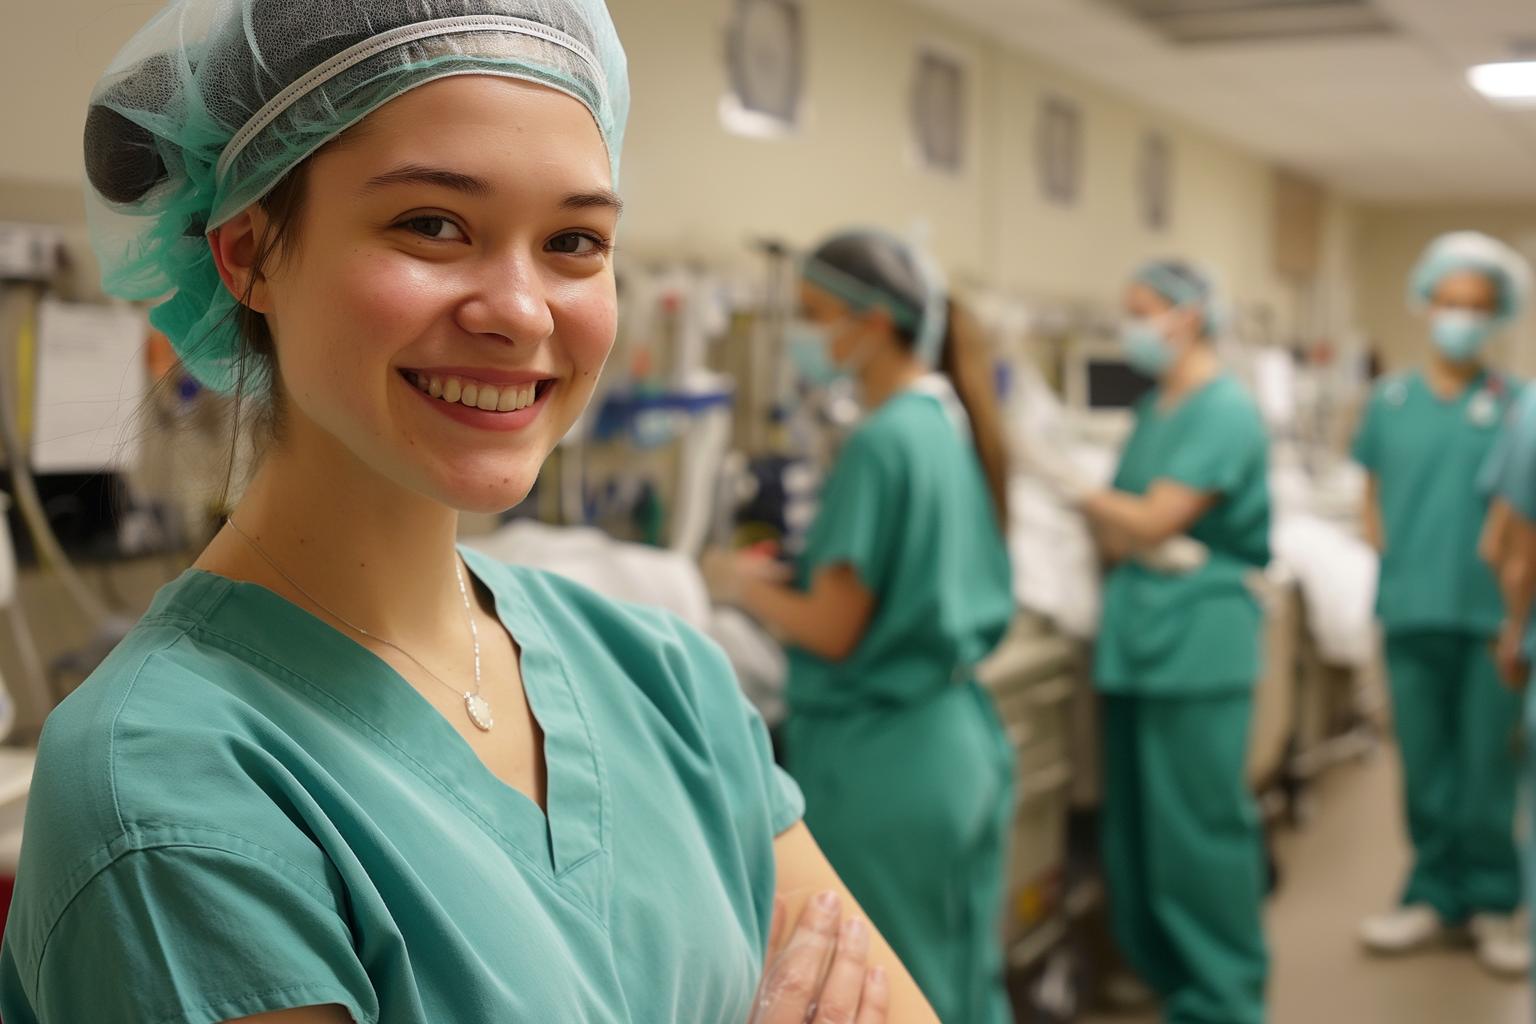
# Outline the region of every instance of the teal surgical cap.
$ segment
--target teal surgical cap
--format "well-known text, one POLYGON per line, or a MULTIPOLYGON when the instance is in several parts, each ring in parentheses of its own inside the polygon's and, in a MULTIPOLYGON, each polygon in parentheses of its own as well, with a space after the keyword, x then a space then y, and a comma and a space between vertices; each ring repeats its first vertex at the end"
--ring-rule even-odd
POLYGON ((1132 281, 1146 286, 1176 307, 1204 309, 1206 334, 1212 336, 1219 334, 1225 324, 1215 286, 1208 275, 1188 264, 1178 260, 1162 259, 1145 262, 1132 276, 1132 281))
POLYGON ((949 309, 947 284, 941 271, 920 247, 876 228, 845 231, 820 243, 801 263, 801 275, 809 283, 841 299, 853 309, 860 312, 879 307, 888 311, 897 327, 912 340, 915 355, 928 368, 937 366, 948 331, 949 309))
POLYGON ((1421 257, 1410 278, 1410 305, 1419 311, 1430 305, 1440 284, 1446 277, 1463 272, 1482 273, 1495 284, 1499 296, 1494 316, 1496 324, 1504 325, 1518 318, 1525 308, 1531 287, 1531 267, 1525 258, 1503 242, 1478 232, 1463 231, 1443 235, 1430 244, 1421 257))
POLYGON ((308 156, 375 109, 415 87, 450 76, 472 74, 508 77, 545 85, 579 99, 591 112, 607 146, 615 183, 629 103, 626 57, 602 0, 173 0, 130 40, 93 91, 84 137, 92 241, 108 292, 132 300, 159 300, 150 321, 168 336, 187 368, 208 387, 227 392, 236 386, 238 337, 234 299, 220 281, 205 235, 265 195, 308 156))

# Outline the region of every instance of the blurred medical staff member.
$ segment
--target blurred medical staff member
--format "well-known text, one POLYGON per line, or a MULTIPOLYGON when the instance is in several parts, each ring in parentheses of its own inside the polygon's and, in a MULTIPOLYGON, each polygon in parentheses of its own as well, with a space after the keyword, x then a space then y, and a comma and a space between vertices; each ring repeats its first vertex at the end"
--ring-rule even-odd
POLYGON ((1086 514, 1109 572, 1093 673, 1102 699, 1104 759, 1103 857, 1115 937, 1131 966, 1162 998, 1169 1024, 1255 1024, 1263 1020, 1268 961, 1261 917, 1265 872, 1261 829, 1245 773, 1254 684, 1260 670, 1261 609, 1244 579, 1269 561, 1268 439, 1257 406, 1240 384, 1221 370, 1212 339, 1217 320, 1209 278, 1182 262, 1158 260, 1139 269, 1126 291, 1122 339, 1127 360, 1157 385, 1140 403, 1111 488, 1091 488, 1046 452, 1030 452, 1030 461, 1086 514))
POLYGON ((806 794, 808 825, 867 913, 894 945, 945 1024, 1004 1024, 1012 1019, 1005 994, 999 922, 1014 768, 1011 746, 974 668, 1000 641, 1014 609, 1004 538, 1003 444, 983 350, 968 319, 952 315, 940 277, 913 247, 879 232, 852 232, 828 239, 803 262, 801 288, 804 322, 790 344, 803 374, 820 383, 851 375, 866 414, 837 455, 793 585, 776 583, 745 555, 734 560, 741 604, 787 639, 790 653, 786 763, 806 794))
POLYGON ((1530 949, 1513 916, 1523 900, 1515 838, 1517 696, 1501 686, 1491 648, 1504 615, 1495 576, 1479 558, 1478 545, 1488 503, 1479 480, 1517 387, 1510 379, 1484 365, 1483 350, 1497 331, 1518 316, 1529 289, 1530 270, 1523 259, 1501 242, 1473 232, 1445 235, 1430 245, 1411 276, 1410 299, 1428 314, 1431 346, 1424 369, 1387 377, 1374 391, 1354 446, 1354 455, 1370 474, 1365 513, 1366 537, 1382 552, 1377 610, 1386 632, 1385 654, 1404 773, 1406 813, 1415 860, 1397 909, 1365 920, 1360 935, 1367 948, 1380 953, 1405 953, 1435 943, 1450 926, 1470 925, 1481 962, 1498 973, 1524 973, 1530 949))
MULTIPOLYGON (((1536 747, 1529 738, 1536 735, 1536 701, 1531 695, 1532 652, 1536 649, 1536 622, 1532 622, 1532 606, 1536 601, 1536 387, 1525 386, 1505 422, 1495 453, 1484 470, 1484 482, 1494 502, 1485 531, 1485 553, 1498 578, 1506 610, 1497 645, 1497 660, 1501 678, 1514 692, 1524 692, 1523 765, 1527 820, 1535 820, 1531 798, 1536 795, 1536 747)), ((1536 850, 1529 848, 1531 837, 1526 829, 1526 892, 1532 891, 1532 870, 1536 868, 1536 850)))

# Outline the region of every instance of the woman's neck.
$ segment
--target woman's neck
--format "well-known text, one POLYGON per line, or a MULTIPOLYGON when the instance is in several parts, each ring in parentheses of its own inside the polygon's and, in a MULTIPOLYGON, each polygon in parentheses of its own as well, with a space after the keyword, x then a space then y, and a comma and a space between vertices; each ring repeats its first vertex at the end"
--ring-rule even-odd
POLYGON ((1213 348, 1206 343, 1197 343, 1187 347, 1179 358, 1164 377, 1161 383, 1161 400, 1166 404, 1174 404, 1196 391, 1218 375, 1220 371, 1219 359, 1213 348))
POLYGON ((915 356, 903 350, 893 347, 883 351, 867 363, 860 373, 859 378, 861 403, 868 411, 877 408, 894 396, 905 390, 926 374, 927 370, 915 356))
POLYGON ((267 455, 231 517, 242 536, 224 529, 198 559, 198 568, 265 586, 321 617, 357 626, 406 647, 431 647, 444 637, 459 637, 464 627, 462 598, 459 594, 455 552, 458 512, 375 474, 330 434, 313 427, 267 455))
POLYGON ((1476 360, 1452 361, 1436 350, 1431 356, 1428 366, 1426 377, 1431 390, 1441 397, 1447 399, 1457 397, 1469 387, 1483 371, 1482 364, 1476 360))

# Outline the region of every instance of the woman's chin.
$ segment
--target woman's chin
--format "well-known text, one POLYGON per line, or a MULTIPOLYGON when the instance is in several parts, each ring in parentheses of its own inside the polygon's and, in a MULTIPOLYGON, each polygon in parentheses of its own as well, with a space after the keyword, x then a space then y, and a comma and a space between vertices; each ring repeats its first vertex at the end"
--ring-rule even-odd
POLYGON ((514 475, 504 483, 499 479, 494 483, 485 483, 475 487, 458 487, 440 496, 443 503, 463 513, 484 514, 499 514, 520 504, 528 497, 535 481, 533 475, 523 479, 520 475, 514 475))
POLYGON ((540 461, 508 460, 502 459, 494 464, 463 468, 450 474, 435 473, 423 489, 432 499, 463 513, 498 514, 518 505, 527 498, 537 479, 540 461))

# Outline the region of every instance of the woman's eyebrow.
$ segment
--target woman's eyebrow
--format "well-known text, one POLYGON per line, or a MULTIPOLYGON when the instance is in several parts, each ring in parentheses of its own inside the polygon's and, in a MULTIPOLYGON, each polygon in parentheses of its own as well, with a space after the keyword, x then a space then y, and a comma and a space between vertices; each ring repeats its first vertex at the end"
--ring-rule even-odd
POLYGON ((598 189, 593 191, 574 193, 565 196, 561 203, 562 208, 573 209, 606 208, 611 210, 616 214, 622 213, 623 203, 617 194, 608 189, 598 189))
POLYGON ((475 197, 489 196, 493 191, 491 185, 483 179, 457 171, 414 164, 405 164, 370 178, 359 190, 364 193, 378 189, 398 185, 425 185, 445 188, 475 197))

